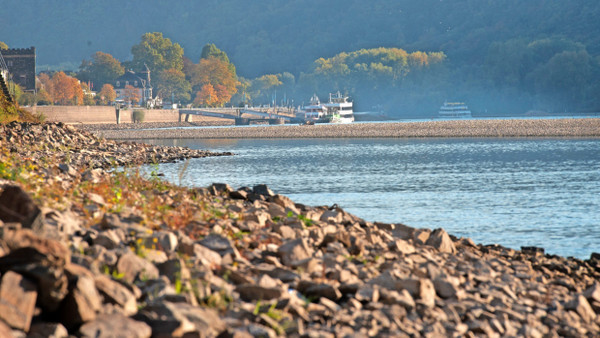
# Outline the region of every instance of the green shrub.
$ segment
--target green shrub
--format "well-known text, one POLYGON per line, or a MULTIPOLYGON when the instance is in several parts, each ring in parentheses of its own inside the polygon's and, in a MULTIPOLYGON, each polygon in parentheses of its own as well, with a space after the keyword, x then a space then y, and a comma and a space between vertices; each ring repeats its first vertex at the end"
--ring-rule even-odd
POLYGON ((140 123, 144 121, 145 115, 145 111, 141 110, 133 110, 132 115, 132 121, 135 123, 140 123))

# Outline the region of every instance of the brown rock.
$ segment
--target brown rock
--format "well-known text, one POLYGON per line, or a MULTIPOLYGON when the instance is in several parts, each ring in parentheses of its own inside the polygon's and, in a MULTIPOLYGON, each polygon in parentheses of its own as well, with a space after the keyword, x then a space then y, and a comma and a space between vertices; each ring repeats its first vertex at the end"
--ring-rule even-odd
POLYGON ((455 297, 459 291, 459 280, 456 278, 444 275, 441 275, 436 278, 433 281, 434 286, 437 293, 441 298, 448 298, 455 297))
POLYGON ((427 240, 425 244, 432 246, 439 250, 440 252, 451 253, 455 253, 456 251, 454 244, 448 234, 444 229, 439 228, 433 231, 430 236, 427 240))
POLYGON ((435 288, 431 280, 427 279, 421 279, 419 285, 419 297, 421 302, 428 307, 431 308, 435 306, 435 297, 436 293, 435 288))
MULTIPOLYGON (((67 330, 62 324, 58 323, 52 323, 38 322, 40 323, 33 324, 27 336, 29 338, 66 338, 70 336, 67 330)), ((0 337, 4 337, 1 335, 0 333, 0 337)))
POLYGON ((307 280, 303 280, 298 283, 297 287, 298 291, 308 297, 324 297, 332 300, 336 300, 340 299, 342 295, 338 288, 332 285, 325 283, 317 283, 307 280))
POLYGON ((30 230, 25 229, 3 234, 5 242, 10 249, 10 253, 0 258, 0 272, 4 272, 10 270, 20 273, 36 281, 38 288, 38 301, 44 309, 55 311, 68 292, 67 288, 68 284, 67 278, 64 272, 64 265, 70 261, 70 255, 68 249, 58 241, 38 237, 30 230))
POLYGON ((150 326, 146 323, 129 318, 120 314, 108 314, 104 315, 100 315, 94 320, 86 323, 79 328, 79 336, 87 338, 105 338, 120 337, 143 338, 147 338, 151 336, 153 332, 150 326))
POLYGON ((23 189, 18 186, 11 185, 4 187, 0 194, 0 220, 4 222, 19 222, 26 228, 35 227, 34 223, 38 223, 42 222, 38 218, 40 214, 40 210, 27 193, 23 189))
POLYGON ((13 334, 12 330, 4 321, 0 320, 0 337, 12 338, 15 337, 13 334))
POLYGON ((137 305, 135 296, 129 289, 105 275, 97 275, 94 279, 95 285, 98 290, 104 297, 105 301, 119 306, 123 310, 123 314, 127 316, 134 315, 137 311, 137 305))
POLYGON ((243 284, 236 287, 235 291, 239 293, 241 298, 245 301, 251 302, 257 300, 265 300, 276 299, 282 296, 283 290, 279 287, 265 287, 257 285, 251 284, 243 284))
POLYGON ((73 278, 75 279, 71 284, 71 291, 65 298, 61 306, 60 311, 62 323, 70 327, 76 326, 96 318, 96 313, 101 309, 101 298, 95 286, 94 280, 88 276, 81 275, 73 278))
POLYGON ((158 269, 151 263, 136 255, 129 252, 121 256, 116 266, 118 273, 123 274, 123 279, 129 283, 133 283, 137 279, 153 279, 158 278, 159 274, 158 269))
POLYGON ((203 335, 209 337, 217 336, 226 329, 226 325, 219 317, 216 311, 208 308, 194 307, 185 303, 179 303, 164 302, 156 304, 151 304, 140 311, 134 318, 146 322, 152 329, 152 335, 159 337, 180 337, 187 334, 196 336, 203 335))
POLYGON ((222 265, 222 257, 216 252, 202 245, 195 243, 193 247, 194 256, 198 259, 200 264, 211 267, 218 266, 222 265))
POLYGON ((292 240, 285 243, 279 247, 278 252, 283 264, 287 266, 291 266, 296 262, 312 257, 313 251, 307 244, 304 238, 297 238, 299 239, 292 240))
POLYGON ((11 271, 9 271, 2 275, 0 290, 0 318, 13 328, 25 331, 29 330, 32 318, 34 313, 36 300, 37 296, 36 285, 21 275, 11 271))
POLYGON ((589 323, 595 320, 596 315, 589 303, 583 295, 576 295, 572 300, 565 304, 565 309, 570 310, 576 311, 585 322, 589 323))

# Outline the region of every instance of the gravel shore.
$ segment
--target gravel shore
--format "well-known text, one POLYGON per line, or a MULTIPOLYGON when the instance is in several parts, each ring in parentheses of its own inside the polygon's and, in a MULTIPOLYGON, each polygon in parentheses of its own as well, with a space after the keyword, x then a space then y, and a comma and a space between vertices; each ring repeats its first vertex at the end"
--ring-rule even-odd
MULTIPOLYGON (((151 148, 140 144, 108 141, 63 124, 37 125, 13 123, 0 127, 0 337, 286 337, 598 337, 600 333, 600 253, 593 253, 587 261, 544 254, 544 248, 524 247, 517 251, 497 245, 479 245, 467 238, 458 238, 441 229, 412 228, 402 224, 370 223, 336 206, 306 206, 263 186, 234 188, 222 183, 200 188, 177 187, 162 181, 155 175, 146 178, 135 171, 135 163, 153 163, 166 148, 151 148), (107 163, 134 163, 132 171, 105 170, 107 163)), ((212 156, 217 154, 191 152, 182 147, 160 160, 169 161, 179 156, 212 156)))
POLYGON ((144 128, 157 128, 155 129, 115 129, 105 125, 100 127, 88 126, 82 127, 87 130, 109 139, 136 139, 181 138, 208 139, 215 138, 378 138, 439 137, 595 137, 600 137, 600 118, 580 118, 578 119, 522 119, 500 120, 465 120, 414 122, 359 123, 331 125, 321 124, 308 126, 304 125, 252 126, 247 127, 197 128, 163 129, 152 126, 140 125, 144 128))

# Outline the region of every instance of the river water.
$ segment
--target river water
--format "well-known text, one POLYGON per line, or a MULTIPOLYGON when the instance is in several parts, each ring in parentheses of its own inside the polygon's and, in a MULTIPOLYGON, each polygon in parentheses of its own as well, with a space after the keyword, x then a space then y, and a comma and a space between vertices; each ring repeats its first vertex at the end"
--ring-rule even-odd
POLYGON ((486 138, 481 139, 312 139, 288 140, 144 140, 149 143, 234 152, 236 156, 196 159, 190 160, 184 174, 179 175, 183 164, 162 164, 159 169, 171 182, 188 186, 207 186, 214 182, 228 183, 235 188, 265 183, 277 193, 287 195, 295 201, 310 205, 331 205, 335 203, 347 211, 369 221, 400 223, 419 228, 444 228, 451 234, 473 238, 476 243, 497 244, 517 249, 524 245, 544 247, 548 253, 587 259, 592 252, 600 252, 600 139, 503 139, 486 138))

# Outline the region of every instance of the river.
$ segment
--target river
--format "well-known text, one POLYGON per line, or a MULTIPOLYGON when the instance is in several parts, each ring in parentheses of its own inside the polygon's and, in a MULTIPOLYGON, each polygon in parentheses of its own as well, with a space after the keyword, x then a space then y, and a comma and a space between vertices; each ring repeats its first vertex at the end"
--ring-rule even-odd
POLYGON ((191 159, 182 177, 179 173, 183 164, 162 164, 159 169, 169 181, 188 186, 207 186, 214 182, 228 183, 235 188, 265 183, 276 192, 286 195, 298 202, 310 205, 331 205, 335 203, 347 211, 369 221, 400 223, 419 228, 444 228, 451 234, 473 238, 476 243, 501 245, 517 249, 523 246, 545 247, 547 253, 587 259, 592 252, 600 252, 600 139, 500 139, 494 138, 462 139, 327 139, 275 140, 143 140, 155 144, 184 146, 215 151, 233 151, 236 156, 191 159))

